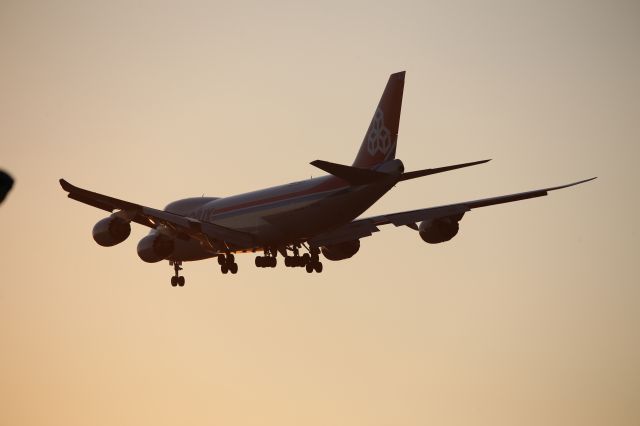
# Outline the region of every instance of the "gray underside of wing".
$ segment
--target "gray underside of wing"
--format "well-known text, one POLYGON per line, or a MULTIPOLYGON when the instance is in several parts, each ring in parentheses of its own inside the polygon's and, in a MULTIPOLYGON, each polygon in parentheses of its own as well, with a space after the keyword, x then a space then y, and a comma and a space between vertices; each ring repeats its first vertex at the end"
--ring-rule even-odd
POLYGON ((545 196, 551 191, 573 186, 590 181, 596 178, 592 178, 565 185, 507 195, 441 206, 376 216, 356 220, 342 227, 316 236, 309 240, 310 244, 318 246, 336 244, 369 236, 379 231, 378 226, 392 224, 396 226, 407 226, 417 229, 415 225, 419 222, 431 220, 464 214, 472 209, 545 196))

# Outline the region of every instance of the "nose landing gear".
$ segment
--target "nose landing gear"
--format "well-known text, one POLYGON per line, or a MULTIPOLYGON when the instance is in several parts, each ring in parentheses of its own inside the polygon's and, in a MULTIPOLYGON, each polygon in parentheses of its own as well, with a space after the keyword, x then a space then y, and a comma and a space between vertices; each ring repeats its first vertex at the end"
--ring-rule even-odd
POLYGON ((185 277, 179 275, 179 271, 183 269, 181 266, 182 262, 180 261, 169 261, 170 265, 174 266, 175 275, 171 277, 171 285, 174 287, 178 286, 182 288, 185 284, 185 277))

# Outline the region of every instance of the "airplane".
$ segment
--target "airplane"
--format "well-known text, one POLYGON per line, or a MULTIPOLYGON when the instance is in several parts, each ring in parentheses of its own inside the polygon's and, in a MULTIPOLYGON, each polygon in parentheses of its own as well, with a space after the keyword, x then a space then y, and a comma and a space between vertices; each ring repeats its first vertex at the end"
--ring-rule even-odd
POLYGON ((309 163, 329 174, 323 176, 228 197, 195 197, 173 201, 161 210, 122 200, 77 187, 60 178, 60 183, 70 198, 111 213, 108 217, 97 222, 93 229, 93 238, 99 245, 109 247, 123 242, 130 236, 132 222, 149 227, 151 231, 137 244, 137 253, 143 261, 151 263, 167 260, 174 270, 170 285, 183 287, 186 279, 180 274, 183 262, 216 258, 223 274, 239 272, 234 253, 256 253, 255 266, 262 268, 275 268, 278 254, 283 256, 285 267, 304 267, 308 273, 320 273, 324 269, 319 255, 331 261, 340 261, 353 257, 360 250, 360 239, 371 236, 383 225, 405 226, 417 232, 426 243, 437 244, 451 240, 459 231, 459 223, 466 213, 477 208, 545 196, 550 192, 590 181, 596 177, 564 185, 477 200, 363 218, 358 217, 399 182, 485 163, 491 160, 484 160, 414 171, 405 172, 402 161, 396 158, 396 151, 405 75, 404 71, 391 74, 352 166, 317 160, 309 163))

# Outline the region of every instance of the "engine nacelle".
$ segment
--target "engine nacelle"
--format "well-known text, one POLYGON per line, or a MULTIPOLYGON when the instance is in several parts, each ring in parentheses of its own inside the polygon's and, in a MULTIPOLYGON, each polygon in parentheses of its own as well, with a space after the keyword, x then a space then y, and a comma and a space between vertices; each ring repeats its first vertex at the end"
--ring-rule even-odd
POLYGON ((92 232, 94 240, 100 245, 106 247, 113 246, 122 242, 127 239, 131 232, 131 227, 129 222, 120 218, 113 216, 100 220, 94 227, 92 232))
POLYGON ((164 235, 153 233, 141 239, 138 244, 137 249, 137 253, 142 260, 149 263, 154 263, 165 259, 173 253, 174 249, 174 241, 170 238, 164 235))
POLYGON ((360 240, 355 240, 327 246, 321 247, 321 251, 326 258, 333 261, 337 261, 346 259, 350 258, 358 252, 360 247, 360 240))
POLYGON ((421 238, 426 242, 430 244, 437 244, 451 240, 459 231, 459 221, 462 217, 462 214, 458 217, 448 217, 425 221, 422 222, 419 227, 419 233, 421 238))

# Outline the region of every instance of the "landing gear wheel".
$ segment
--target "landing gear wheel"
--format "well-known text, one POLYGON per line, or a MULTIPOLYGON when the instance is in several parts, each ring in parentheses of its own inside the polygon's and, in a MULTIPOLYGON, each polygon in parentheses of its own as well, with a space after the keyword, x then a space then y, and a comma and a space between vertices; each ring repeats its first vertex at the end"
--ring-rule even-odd
POLYGON ((177 280, 178 277, 174 276, 172 276, 171 279, 171 285, 174 287, 176 287, 178 283, 177 280))
POLYGON ((298 256, 293 256, 291 257, 285 257, 285 266, 290 267, 300 267, 304 266, 303 259, 302 257, 298 256))
POLYGON ((310 260, 310 256, 308 253, 304 253, 301 258, 301 266, 304 266, 308 264, 310 260))
POLYGON ((314 264, 314 269, 317 273, 321 273, 323 270, 323 264, 319 261, 314 264))
POLYGON ((183 287, 185 284, 185 277, 183 276, 179 276, 181 277, 177 277, 177 285, 181 287, 183 287))
MULTIPOLYGON (((256 267, 264 268, 268 267, 272 268, 276 267, 277 263, 277 259, 276 257, 266 256, 259 256, 255 258, 255 263, 256 267)), ((287 262, 286 257, 285 259, 285 265, 287 262)))
MULTIPOLYGON (((218 262, 220 266, 221 271, 224 275, 230 272, 235 275, 238 271, 238 266, 235 262, 235 258, 233 254, 228 253, 226 254, 219 254, 217 258, 218 258, 218 262)), ((257 263, 257 258, 256 261, 257 263)))
POLYGON ((314 269, 313 266, 313 264, 309 263, 307 263, 305 267, 306 267, 306 272, 308 273, 312 273, 314 269))

